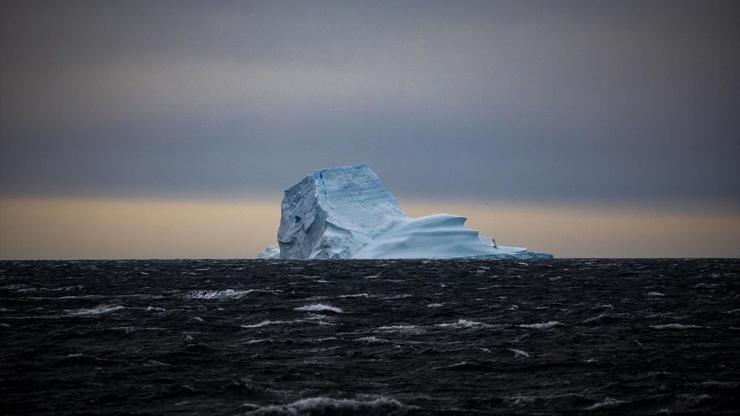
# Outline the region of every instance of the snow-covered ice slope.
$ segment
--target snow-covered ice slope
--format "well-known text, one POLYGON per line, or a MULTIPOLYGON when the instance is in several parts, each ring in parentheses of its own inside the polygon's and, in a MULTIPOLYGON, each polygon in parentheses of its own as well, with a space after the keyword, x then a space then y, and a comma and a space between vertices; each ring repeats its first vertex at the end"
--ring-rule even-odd
MULTIPOLYGON (((464 227, 465 217, 448 214, 438 214, 417 218, 407 217, 400 208, 397 201, 384 187, 377 176, 367 165, 359 165, 318 170, 305 177, 302 181, 285 191, 281 209, 281 221, 278 233, 279 257, 285 259, 328 259, 431 258, 481 257, 488 258, 552 258, 550 254, 529 252, 525 248, 493 246, 489 238, 481 239, 478 232, 464 227)), ((267 249, 259 255, 263 258, 272 258, 275 253, 267 249)))
POLYGON ((417 218, 408 218, 371 241, 353 255, 353 258, 364 259, 395 258, 442 258, 475 257, 483 256, 495 258, 517 257, 529 252, 524 248, 499 246, 493 249, 490 239, 486 241, 480 239, 478 231, 470 229, 464 227, 465 217, 449 214, 436 214, 417 218))
POLYGON ((285 259, 344 259, 349 258, 360 248, 389 228, 406 218, 397 201, 384 187, 377 176, 366 164, 361 165, 317 170, 292 187, 285 191, 281 209, 281 220, 278 236, 281 257, 285 259))

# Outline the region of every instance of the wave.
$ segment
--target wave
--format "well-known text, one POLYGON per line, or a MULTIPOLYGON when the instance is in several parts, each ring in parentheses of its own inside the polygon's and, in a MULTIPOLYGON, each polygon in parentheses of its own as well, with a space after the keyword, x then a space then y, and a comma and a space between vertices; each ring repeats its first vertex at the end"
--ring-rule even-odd
POLYGON ((282 320, 274 321, 270 320, 266 320, 256 324, 246 325, 239 325, 243 328, 258 328, 267 326, 272 325, 288 325, 293 323, 296 321, 280 321, 282 320))
POLYGON ((385 332, 410 333, 420 333, 424 332, 424 329, 419 327, 415 325, 391 325, 389 326, 382 326, 377 328, 377 330, 385 332))
POLYGON ((710 289, 716 288, 722 285, 715 283, 697 283, 699 284, 695 284, 692 288, 697 288, 697 289, 701 288, 710 289))
POLYGON ((547 322, 530 324, 521 324, 517 326, 521 328, 536 329, 548 329, 552 328, 556 326, 560 326, 565 325, 558 321, 551 321, 547 322))
POLYGON ((279 416, 286 415, 295 416, 308 415, 349 414, 378 415, 398 415, 406 413, 408 407, 396 400, 380 396, 380 397, 368 400, 356 399, 337 399, 325 397, 316 397, 304 399, 285 405, 272 405, 263 407, 246 413, 247 415, 264 416, 279 416))
POLYGON ((244 296, 255 291, 254 289, 242 290, 225 289, 227 290, 208 290, 192 291, 185 294, 184 299, 216 300, 239 299, 244 296))
POLYGON ((394 300, 411 298, 414 296, 410 294, 400 294, 398 295, 393 295, 382 297, 381 296, 381 300, 394 300))
POLYGON ((380 338, 373 336, 369 336, 365 337, 357 338, 354 340, 358 342, 371 343, 389 343, 390 341, 384 338, 380 338))
POLYGON ((337 307, 325 304, 318 303, 314 304, 305 305, 300 307, 294 308, 296 311, 317 312, 324 311, 338 313, 343 313, 343 310, 337 307))
POLYGON ((509 348, 509 350, 513 352, 515 354, 515 358, 516 356, 520 356, 528 358, 530 357, 530 354, 528 352, 518 349, 509 348))
POLYGON ((594 324, 615 322, 620 319, 627 318, 630 316, 628 314, 624 313, 613 314, 609 313, 603 313, 596 316, 581 321, 585 324, 594 324))
POLYGON ((671 324, 651 325, 650 327, 654 329, 702 329, 706 327, 690 324, 672 323, 671 324))
POLYGON ((70 310, 64 310, 67 312, 67 316, 91 316, 110 313, 126 308, 120 305, 100 305, 93 308, 86 309, 70 310))
POLYGON ((468 320, 464 319, 460 319, 456 322, 437 324, 438 327, 445 328, 466 329, 471 328, 475 328, 492 327, 490 325, 476 321, 468 320))
POLYGON ((627 401, 615 399, 607 397, 605 399, 590 406, 584 410, 596 410, 604 408, 613 408, 625 403, 627 403, 627 401))

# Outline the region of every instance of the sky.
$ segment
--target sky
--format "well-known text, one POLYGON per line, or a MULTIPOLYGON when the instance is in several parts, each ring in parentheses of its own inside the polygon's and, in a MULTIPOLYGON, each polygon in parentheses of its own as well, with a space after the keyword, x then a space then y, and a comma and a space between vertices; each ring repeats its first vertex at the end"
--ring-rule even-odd
POLYGON ((314 169, 367 162, 411 215, 447 211, 468 216, 470 224, 501 241, 571 257, 740 257, 740 3, 733 1, 262 1, 102 1, 5 1, 0 4, 0 258, 251 257, 261 247, 275 241, 282 191, 314 169))

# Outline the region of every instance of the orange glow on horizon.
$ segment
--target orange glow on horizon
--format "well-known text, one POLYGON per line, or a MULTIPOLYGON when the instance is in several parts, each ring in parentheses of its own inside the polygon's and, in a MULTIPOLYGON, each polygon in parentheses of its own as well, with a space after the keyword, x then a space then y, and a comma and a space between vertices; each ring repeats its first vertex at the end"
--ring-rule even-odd
MULTIPOLYGON (((0 198, 0 259, 141 258, 251 258, 267 244, 274 244, 280 217, 280 201, 276 199, 199 200, 29 198, 0 198)), ((440 212, 450 212, 468 217, 467 226, 497 239, 502 244, 528 247, 533 250, 551 252, 560 257, 740 257, 740 215, 735 213, 695 212, 686 213, 629 208, 499 204, 487 205, 477 202, 453 201, 402 201, 402 206, 408 215, 417 216, 440 212)))

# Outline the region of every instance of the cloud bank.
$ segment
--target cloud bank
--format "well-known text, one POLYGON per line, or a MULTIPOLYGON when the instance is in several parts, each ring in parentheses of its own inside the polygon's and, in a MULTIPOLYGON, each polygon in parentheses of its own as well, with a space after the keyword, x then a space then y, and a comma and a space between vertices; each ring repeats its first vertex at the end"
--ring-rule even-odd
POLYGON ((505 2, 199 2, 17 1, 0 5, 1 54, 0 75, 0 194, 50 196, 193 196, 236 197, 277 194, 311 169, 368 161, 395 193, 410 197, 589 202, 629 201, 650 204, 717 204, 740 207, 740 25, 740 6, 733 1, 609 2, 505 2))

